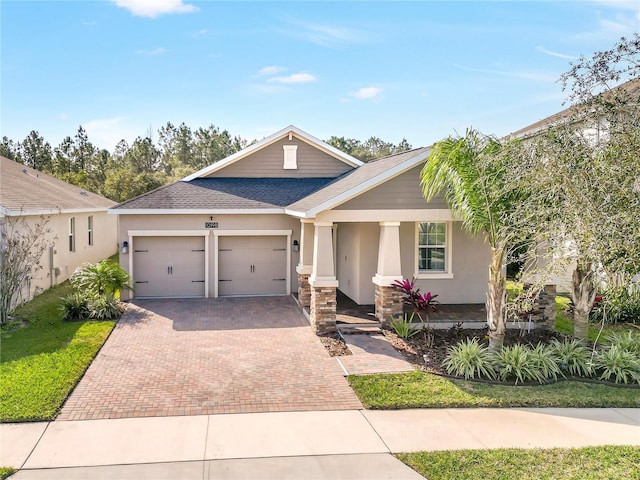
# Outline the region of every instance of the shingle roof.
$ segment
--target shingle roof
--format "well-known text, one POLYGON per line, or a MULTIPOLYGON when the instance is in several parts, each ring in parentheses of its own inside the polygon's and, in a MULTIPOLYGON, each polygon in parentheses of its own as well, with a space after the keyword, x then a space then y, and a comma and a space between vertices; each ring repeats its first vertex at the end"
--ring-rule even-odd
POLYGON ((424 147, 370 161, 358 168, 344 174, 325 187, 288 206, 287 210, 295 212, 304 212, 323 204, 360 186, 380 176, 394 168, 399 167, 404 163, 417 158, 424 159, 430 151, 430 147, 424 147))
POLYGON ((116 206, 113 210, 144 209, 258 209, 283 207, 300 199, 310 194, 334 180, 330 178, 250 178, 216 177, 177 182, 124 202, 116 206))
POLYGON ((106 198, 65 182, 4 157, 0 157, 0 204, 5 214, 52 213, 59 211, 71 210, 80 211, 84 210, 107 209, 117 203, 106 198))

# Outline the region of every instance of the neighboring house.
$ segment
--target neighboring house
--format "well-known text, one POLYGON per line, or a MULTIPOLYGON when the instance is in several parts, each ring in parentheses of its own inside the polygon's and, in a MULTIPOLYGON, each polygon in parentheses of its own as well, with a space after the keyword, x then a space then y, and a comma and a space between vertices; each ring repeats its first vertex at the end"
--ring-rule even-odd
POLYGON ((115 205, 113 201, 60 180, 4 157, 0 157, 0 225, 19 218, 32 226, 46 219, 50 245, 43 255, 40 262, 41 269, 34 271, 33 276, 25 279, 22 291, 17 299, 18 304, 29 300, 35 295, 67 279, 77 267, 86 262, 97 262, 117 252, 117 220, 112 216, 107 214, 107 209, 115 205))
POLYGON ((308 308, 315 331, 319 333, 335 329, 336 288, 359 304, 376 304, 376 316, 383 321, 403 310, 399 293, 390 286, 396 279, 417 277, 422 290, 436 293, 442 303, 484 303, 490 253, 482 237, 471 237, 463 231, 442 199, 425 202, 420 188, 420 171, 431 149, 419 148, 364 164, 292 125, 236 153, 179 181, 122 203, 108 210, 119 217, 120 262, 134 278, 135 297, 215 297, 245 295, 287 295, 297 292, 299 304, 308 308))

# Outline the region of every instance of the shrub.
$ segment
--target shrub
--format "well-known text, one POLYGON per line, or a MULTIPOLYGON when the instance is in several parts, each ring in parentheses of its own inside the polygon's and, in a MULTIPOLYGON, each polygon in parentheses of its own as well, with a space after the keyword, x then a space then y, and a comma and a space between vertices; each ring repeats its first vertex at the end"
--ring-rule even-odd
POLYGON ((623 349, 618 345, 612 345, 608 348, 598 353, 594 356, 594 367, 601 380, 609 380, 618 383, 626 383, 636 382, 640 383, 640 361, 636 355, 623 349))
POLYGON ((559 374, 562 375, 561 369, 559 365, 559 359, 554 348, 545 345, 539 342, 536 347, 530 350, 530 357, 533 365, 539 372, 541 379, 547 380, 551 378, 555 380, 559 374))
POLYGON ((405 340, 419 333, 421 329, 412 326, 414 318, 413 312, 410 317, 405 314, 391 321, 390 325, 394 330, 397 335, 405 340))
POLYGON ((93 299, 88 306, 90 319, 105 320, 117 319, 121 317, 122 311, 117 300, 110 296, 100 296, 93 299))
POLYGON ((77 292, 73 292, 62 298, 61 310, 63 311, 63 315, 62 319, 65 320, 84 319, 90 317, 89 303, 87 297, 77 292))
POLYGON ((507 347, 493 353, 494 367, 500 380, 515 380, 516 385, 520 382, 534 381, 543 382, 544 378, 535 364, 529 347, 518 344, 507 347))
POLYGON ((605 337, 609 344, 618 346, 623 350, 630 352, 636 356, 636 357, 640 358, 640 334, 630 331, 624 332, 614 332, 605 337))
POLYGON ((590 352, 580 339, 567 339, 560 341, 554 338, 550 346, 559 360, 561 370, 567 372, 573 376, 582 376, 586 377, 590 376, 592 372, 590 360, 590 352))
POLYGON ((602 294, 602 300, 596 303, 591 313, 591 319, 595 321, 601 321, 606 316, 606 321, 610 323, 627 322, 636 324, 640 322, 640 290, 636 289, 631 289, 625 286, 616 286, 606 289, 602 294))
POLYGON ((474 338, 457 344, 449 349, 443 364, 449 374, 463 377, 467 379, 482 377, 491 379, 495 378, 495 371, 491 363, 492 356, 487 347, 479 344, 478 340, 474 338))
POLYGON ((72 286, 83 293, 94 297, 103 296, 107 296, 118 297, 120 291, 124 288, 130 288, 130 278, 127 272, 117 264, 107 259, 95 264, 85 264, 78 268, 72 275, 70 279, 72 286))

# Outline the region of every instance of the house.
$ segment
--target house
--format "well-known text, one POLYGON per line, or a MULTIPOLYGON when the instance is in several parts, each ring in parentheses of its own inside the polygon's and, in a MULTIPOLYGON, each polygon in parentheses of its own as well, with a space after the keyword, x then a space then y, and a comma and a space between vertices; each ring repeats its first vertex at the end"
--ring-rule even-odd
POLYGON ((438 293, 441 303, 484 303, 490 252, 482 238, 467 235, 441 198, 425 202, 420 187, 420 171, 431 149, 421 148, 364 163, 338 150, 292 125, 234 154, 179 181, 109 208, 109 212, 118 215, 121 266, 133 276, 135 297, 216 297, 246 295, 296 295, 301 306, 309 307, 311 323, 317 333, 335 330, 336 288, 360 305, 375 304, 376 315, 381 322, 402 311, 400 295, 391 285, 396 279, 416 277, 423 291, 438 293))
POLYGON ((77 267, 86 262, 97 262, 115 253, 117 249, 117 220, 112 216, 107 214, 107 209, 115 205, 113 201, 65 182, 4 157, 0 157, 0 227, 7 228, 11 223, 18 229, 33 226, 45 219, 49 246, 42 256, 39 270, 34 270, 33 275, 24 279, 23 289, 18 293, 17 303, 28 301, 35 295, 67 279, 77 267))

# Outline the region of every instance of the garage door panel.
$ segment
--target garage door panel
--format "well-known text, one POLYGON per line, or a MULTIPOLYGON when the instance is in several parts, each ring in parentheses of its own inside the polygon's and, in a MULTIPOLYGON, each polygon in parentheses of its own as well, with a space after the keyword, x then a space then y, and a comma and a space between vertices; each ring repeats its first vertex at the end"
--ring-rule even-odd
POLYGON ((231 295, 282 295, 287 293, 286 256, 286 236, 247 236, 243 237, 219 237, 218 268, 218 292, 220 296, 231 295))
POLYGON ((140 297, 198 297, 205 296, 205 268, 204 237, 137 237, 133 239, 134 247, 134 270, 135 288, 134 295, 140 297))

